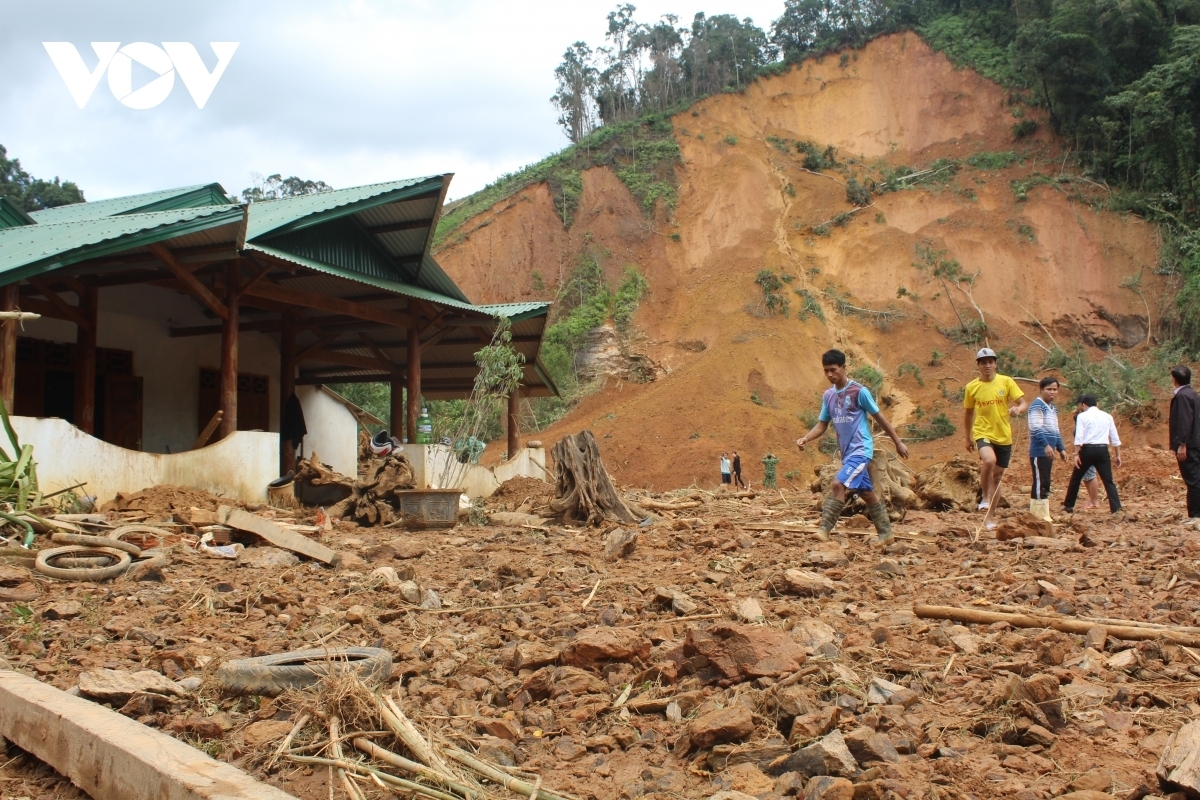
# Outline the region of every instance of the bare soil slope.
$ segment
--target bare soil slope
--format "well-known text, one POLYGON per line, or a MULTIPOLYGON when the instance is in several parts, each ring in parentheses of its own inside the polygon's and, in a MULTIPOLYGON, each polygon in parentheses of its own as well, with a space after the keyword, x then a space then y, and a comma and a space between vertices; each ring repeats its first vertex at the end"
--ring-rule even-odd
MULTIPOLYGON (((991 345, 1038 364, 1051 339, 1125 351, 1146 347, 1148 322, 1152 334, 1163 286, 1153 271, 1158 245, 1154 228, 1136 219, 1093 209, 1105 190, 1060 168, 1066 152, 1044 131, 1018 142, 1013 139, 1014 108, 1006 90, 968 70, 959 70, 912 33, 875 40, 863 49, 806 62, 783 75, 759 80, 741 94, 710 97, 673 120, 682 155, 677 206, 648 220, 619 179, 607 167, 586 171, 580 208, 570 229, 564 229, 545 185, 531 187, 473 219, 437 255, 449 273, 476 302, 501 302, 536 297, 534 271, 544 279, 549 297, 585 249, 597 255, 614 283, 628 263, 640 267, 652 288, 634 320, 642 336, 633 346, 662 367, 657 381, 640 385, 615 380, 540 438, 592 427, 600 438, 608 467, 622 483, 665 488, 714 480, 719 451, 737 449, 750 464, 770 449, 782 458, 779 474, 808 475, 808 466, 791 444, 803 427, 797 412, 814 411, 823 382, 818 354, 834 345, 883 371, 893 422, 900 424, 943 410, 958 422, 957 391, 972 375, 974 347, 958 346, 937 331, 985 316, 991 345), (808 171, 794 141, 836 146, 838 160, 862 177, 882 182, 884 171, 902 165, 925 170, 937 160, 1017 151, 1021 158, 1000 169, 977 168, 964 162, 949 181, 873 196, 871 206, 856 211, 846 198, 845 173, 808 171), (790 275, 788 317, 767 315, 755 276, 763 268, 790 275), (974 282, 958 288, 940 280, 920 258, 920 247, 958 261, 974 282), (924 386, 896 371, 905 362, 919 366, 924 386), (1121 282, 1138 275, 1147 302, 1121 282), (801 315, 806 291, 822 309, 801 315), (900 312, 886 319, 854 309, 900 312), (950 355, 930 367, 933 349, 950 355)), ((957 436, 917 448, 917 465, 960 446, 957 436)), ((1005 161, 985 158, 984 167, 1005 161)))

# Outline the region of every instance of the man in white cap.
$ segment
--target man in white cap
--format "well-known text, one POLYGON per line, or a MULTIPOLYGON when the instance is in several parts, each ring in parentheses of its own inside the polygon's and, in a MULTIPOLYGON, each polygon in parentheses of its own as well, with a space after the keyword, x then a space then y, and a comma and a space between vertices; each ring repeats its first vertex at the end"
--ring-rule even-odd
POLYGON ((986 347, 977 352, 976 361, 980 377, 971 381, 964 389, 964 427, 967 451, 978 450, 981 463, 981 501, 978 509, 986 512, 984 524, 989 529, 995 527, 992 517, 992 505, 996 498, 1003 475, 1010 463, 1013 439, 1010 418, 1022 414, 1028 406, 1023 392, 1012 378, 997 373, 997 355, 992 349, 986 347))

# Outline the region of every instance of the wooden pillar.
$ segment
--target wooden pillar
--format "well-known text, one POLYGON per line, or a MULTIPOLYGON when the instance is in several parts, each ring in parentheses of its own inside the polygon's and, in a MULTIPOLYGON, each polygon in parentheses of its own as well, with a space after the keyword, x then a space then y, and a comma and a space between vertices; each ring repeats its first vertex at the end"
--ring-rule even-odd
MULTIPOLYGON (((17 320, 0 321, 0 396, 7 410, 11 415, 14 411, 16 348, 16 341, 19 324, 17 320)), ((18 310, 19 300, 19 284, 13 283, 0 289, 0 310, 13 311, 18 310)))
POLYGON ((390 418, 389 422, 391 435, 399 439, 403 439, 405 435, 405 414, 404 399, 405 377, 403 371, 394 367, 391 374, 390 388, 391 392, 390 399, 390 418))
POLYGON ((87 287, 79 299, 80 314, 91 326, 90 330, 81 326, 77 328, 75 355, 75 404, 74 409, 75 425, 84 432, 92 435, 95 431, 95 400, 96 354, 98 327, 98 289, 94 287, 87 287))
POLYGON ((295 362, 296 332, 293 313, 285 313, 282 319, 280 349, 280 377, 279 381, 280 395, 279 419, 280 423, 280 474, 284 475, 295 468, 296 458, 296 450, 291 440, 284 438, 282 431, 283 422, 285 418, 289 400, 295 389, 295 362))
POLYGON ((515 459, 519 446, 519 410, 520 386, 513 389, 508 396, 507 423, 507 434, 508 460, 515 459))
POLYGON ((416 443, 416 428, 417 420, 421 410, 421 352, 419 336, 420 329, 418 324, 414 324, 408 331, 407 346, 407 409, 406 430, 409 443, 416 443))
POLYGON ((239 300, 238 291, 240 280, 238 262, 232 261, 227 263, 225 276, 226 290, 225 302, 228 313, 222 327, 220 380, 219 393, 219 408, 224 413, 217 432, 218 440, 230 435, 237 430, 237 409, 239 300))

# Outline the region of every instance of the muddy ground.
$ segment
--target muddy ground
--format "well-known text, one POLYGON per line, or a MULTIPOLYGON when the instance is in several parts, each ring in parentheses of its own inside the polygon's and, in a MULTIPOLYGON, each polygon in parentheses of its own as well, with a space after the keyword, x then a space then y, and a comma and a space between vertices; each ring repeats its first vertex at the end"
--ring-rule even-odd
MULTIPOLYGON (((288 567, 256 567, 205 557, 177 544, 161 574, 100 585, 35 579, 37 600, 0 604, 1 654, 12 667, 66 690, 77 686, 80 673, 91 669, 156 670, 175 680, 201 678, 200 689, 162 709, 134 702, 124 712, 305 799, 330 797, 325 768, 263 761, 291 727, 296 698, 222 697, 212 686, 211 673, 222 660, 328 644, 384 646, 395 661, 387 690, 424 731, 542 777, 543 785, 581 798, 706 797, 727 789, 762 798, 804 793, 806 779, 793 752, 838 728, 856 756, 846 772, 856 798, 1043 798, 1086 787, 1123 798, 1144 784, 1159 790, 1152 773, 1168 734, 1200 713, 1200 653, 1161 642, 1123 642, 997 625, 962 628, 913 616, 914 604, 1018 606, 1087 617, 1115 617, 1189 626, 1200 625, 1200 534, 1182 527, 1183 489, 1168 452, 1146 448, 1129 452, 1121 481, 1128 518, 1115 524, 1104 510, 1080 509, 1071 522, 1054 526, 1063 549, 971 538, 981 519, 975 513, 912 511, 896 531, 924 535, 875 549, 856 519, 846 522, 849 547, 819 543, 811 534, 751 528, 815 520, 811 494, 787 490, 744 500, 701 493, 702 506, 659 515, 628 556, 606 559, 602 530, 477 526, 425 533, 360 528, 341 523, 321 538, 347 555, 337 571, 307 561, 288 567), (384 565, 440 596, 441 609, 419 609, 371 573, 384 565), (825 578, 827 588, 803 597, 780 576, 793 567, 825 578), (1024 705, 1010 696, 1015 675, 1042 701, 1024 705), (883 692, 870 690, 875 678, 899 685, 883 692)), ((0 773, 0 797, 81 798, 67 782, 10 745, 0 773)), ((517 509, 537 486, 526 482, 489 501, 491 511, 517 509)), ((148 504, 150 519, 186 516, 187 508, 148 504)), ((295 743, 320 745, 324 733, 310 726, 295 743)), ((1020 475, 1007 494, 1018 505, 1020 475)), ((368 798, 385 795, 364 784, 368 798)), ((205 502, 190 494, 176 503, 205 502)))

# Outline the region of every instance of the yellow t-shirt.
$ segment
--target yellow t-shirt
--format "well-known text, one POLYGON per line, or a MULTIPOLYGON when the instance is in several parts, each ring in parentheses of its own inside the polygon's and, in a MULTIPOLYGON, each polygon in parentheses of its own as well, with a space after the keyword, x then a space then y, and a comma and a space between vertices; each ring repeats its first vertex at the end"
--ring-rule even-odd
POLYGON ((973 380, 964 388, 964 408, 974 408, 976 413, 972 430, 972 440, 984 439, 996 445, 1012 445, 1012 433, 1009 414, 1009 405, 1023 397, 1023 392, 1011 377, 997 374, 991 382, 984 382, 977 378, 973 380))

